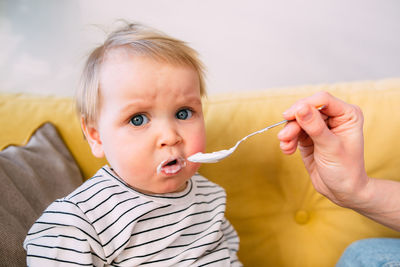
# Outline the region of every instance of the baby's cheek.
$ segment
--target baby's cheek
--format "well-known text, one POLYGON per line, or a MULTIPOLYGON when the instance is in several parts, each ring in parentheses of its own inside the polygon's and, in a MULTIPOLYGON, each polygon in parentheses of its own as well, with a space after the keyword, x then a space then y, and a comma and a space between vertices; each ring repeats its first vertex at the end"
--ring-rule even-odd
POLYGON ((205 136, 205 135, 200 134, 192 137, 192 138, 188 153, 189 152, 190 156, 191 155, 198 152, 204 152, 206 143, 205 136))

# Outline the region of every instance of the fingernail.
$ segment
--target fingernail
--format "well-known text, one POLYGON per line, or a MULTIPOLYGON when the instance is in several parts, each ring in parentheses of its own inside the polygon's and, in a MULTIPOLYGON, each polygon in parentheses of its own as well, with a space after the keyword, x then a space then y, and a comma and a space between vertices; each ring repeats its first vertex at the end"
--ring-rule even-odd
POLYGON ((291 108, 289 109, 288 109, 282 113, 283 117, 286 119, 293 119, 294 115, 293 113, 293 109, 291 108))
POLYGON ((312 112, 309 106, 305 105, 301 107, 296 113, 299 118, 303 121, 307 121, 311 119, 312 117, 312 112))
POLYGON ((287 110, 282 113, 282 114, 284 117, 288 115, 289 115, 289 110, 287 110))

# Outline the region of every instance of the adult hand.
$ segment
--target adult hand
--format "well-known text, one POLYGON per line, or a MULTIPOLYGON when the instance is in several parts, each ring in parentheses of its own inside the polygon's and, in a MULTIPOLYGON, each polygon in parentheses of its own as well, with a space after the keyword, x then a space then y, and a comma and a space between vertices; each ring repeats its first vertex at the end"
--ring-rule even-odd
POLYGON ((292 154, 298 148, 315 189, 338 205, 351 208, 357 208, 364 205, 366 199, 367 187, 370 180, 365 171, 364 163, 363 114, 359 107, 346 103, 325 92, 321 92, 298 101, 284 113, 284 118, 291 121, 278 133, 281 150, 286 154, 292 154), (324 105, 323 109, 318 111, 316 107, 324 105))
POLYGON ((400 232, 400 210, 398 203, 400 203, 400 183, 396 181, 371 178, 367 176, 364 165, 363 116, 359 107, 344 102, 325 92, 321 92, 297 102, 284 113, 284 117, 290 121, 278 135, 281 142, 281 148, 284 153, 293 154, 298 146, 306 168, 317 191, 324 195, 338 205, 352 209, 378 222, 394 229, 400 232), (322 105, 326 106, 320 112, 315 108, 322 105))

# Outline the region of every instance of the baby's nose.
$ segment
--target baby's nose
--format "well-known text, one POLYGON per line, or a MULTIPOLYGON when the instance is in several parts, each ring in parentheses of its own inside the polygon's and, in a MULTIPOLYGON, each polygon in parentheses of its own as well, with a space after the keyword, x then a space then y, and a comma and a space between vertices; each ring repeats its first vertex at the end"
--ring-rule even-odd
POLYGON ((173 146, 182 142, 182 138, 179 133, 177 129, 173 126, 171 124, 160 129, 160 134, 158 142, 159 147, 172 146, 173 146))

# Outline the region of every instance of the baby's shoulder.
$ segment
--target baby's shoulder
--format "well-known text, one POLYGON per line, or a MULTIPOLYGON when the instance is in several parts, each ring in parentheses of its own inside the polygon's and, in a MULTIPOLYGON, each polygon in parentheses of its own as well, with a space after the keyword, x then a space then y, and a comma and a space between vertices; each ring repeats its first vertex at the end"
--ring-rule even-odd
POLYGON ((93 208, 97 206, 111 196, 121 194, 120 184, 116 183, 115 179, 103 175, 101 171, 98 171, 94 176, 87 180, 68 195, 62 198, 56 200, 45 210, 62 211, 67 211, 71 213, 80 214, 85 217, 89 211, 93 208))

